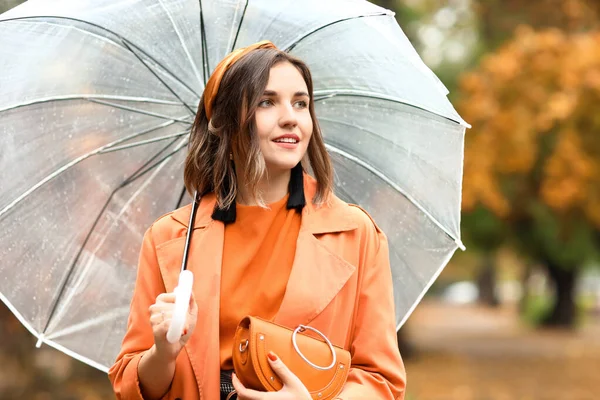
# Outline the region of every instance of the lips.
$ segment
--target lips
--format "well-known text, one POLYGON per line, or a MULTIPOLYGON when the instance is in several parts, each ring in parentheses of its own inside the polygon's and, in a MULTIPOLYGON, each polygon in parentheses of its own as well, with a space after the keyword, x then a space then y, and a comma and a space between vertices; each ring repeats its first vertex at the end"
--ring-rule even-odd
POLYGON ((280 143, 289 143, 294 144, 299 143, 300 139, 297 135, 293 134, 286 134, 273 139, 273 142, 280 143))

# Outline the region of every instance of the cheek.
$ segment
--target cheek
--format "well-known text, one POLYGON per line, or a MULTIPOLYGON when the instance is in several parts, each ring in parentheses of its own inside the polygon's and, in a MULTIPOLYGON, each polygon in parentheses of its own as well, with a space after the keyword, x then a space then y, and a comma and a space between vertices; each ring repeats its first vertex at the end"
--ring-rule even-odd
POLYGON ((271 122, 266 113, 257 113, 255 120, 257 130, 257 134, 260 139, 265 139, 269 137, 272 129, 271 122))
POLYGON ((304 121, 302 129, 303 130, 303 134, 310 139, 312 137, 313 127, 312 119, 310 117, 305 121, 304 121))

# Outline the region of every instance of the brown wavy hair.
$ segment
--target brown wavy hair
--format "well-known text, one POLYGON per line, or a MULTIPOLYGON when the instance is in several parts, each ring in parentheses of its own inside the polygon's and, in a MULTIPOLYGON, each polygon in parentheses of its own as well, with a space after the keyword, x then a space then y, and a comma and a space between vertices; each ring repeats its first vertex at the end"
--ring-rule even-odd
POLYGON ((282 51, 275 49, 257 49, 247 54, 230 67, 224 75, 214 102, 210 124, 206 114, 202 98, 191 131, 188 153, 185 161, 184 180, 188 192, 192 195, 197 191, 200 196, 212 192, 216 194, 218 208, 225 209, 235 202, 237 194, 237 177, 247 185, 249 192, 259 204, 264 205, 257 185, 266 172, 265 161, 260 151, 258 138, 256 133, 255 112, 266 88, 271 68, 280 62, 288 62, 295 66, 304 78, 310 96, 309 109, 313 125, 313 130, 305 158, 302 162, 305 170, 307 158, 318 185, 313 203, 321 204, 327 200, 333 185, 333 174, 330 157, 326 150, 320 128, 314 112, 313 85, 311 73, 307 65, 300 60, 282 51))

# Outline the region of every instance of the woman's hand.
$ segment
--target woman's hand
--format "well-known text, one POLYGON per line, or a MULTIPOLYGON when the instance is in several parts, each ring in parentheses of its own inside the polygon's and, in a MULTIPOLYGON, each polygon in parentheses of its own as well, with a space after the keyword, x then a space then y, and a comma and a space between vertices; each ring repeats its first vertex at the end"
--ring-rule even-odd
POLYGON ((281 360, 273 352, 269 352, 268 357, 270 365, 273 370, 283 383, 282 389, 276 392, 261 392, 245 388, 234 373, 232 379, 233 385, 237 393, 238 400, 311 400, 311 397, 307 389, 297 376, 295 376, 281 360))
POLYGON ((198 308, 192 292, 190 299, 186 321, 182 335, 179 341, 175 343, 169 343, 166 337, 174 311, 176 294, 174 293, 162 293, 156 299, 155 304, 151 305, 149 309, 150 313, 150 322, 152 326, 155 344, 155 351, 157 356, 168 362, 174 361, 191 336, 195 328, 197 319, 198 308))

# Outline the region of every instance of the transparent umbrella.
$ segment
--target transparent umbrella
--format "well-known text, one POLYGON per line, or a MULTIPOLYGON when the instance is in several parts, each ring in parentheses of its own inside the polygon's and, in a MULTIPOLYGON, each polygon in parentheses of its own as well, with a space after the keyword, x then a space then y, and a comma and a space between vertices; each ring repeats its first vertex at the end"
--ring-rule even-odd
POLYGON ((230 50, 266 39, 306 61, 314 74, 316 110, 336 170, 336 191, 343 199, 366 207, 389 237, 397 322, 399 328, 458 247, 462 247, 459 229, 464 131, 467 126, 449 103, 446 89, 420 59, 394 19, 393 13, 364 1, 332 0, 277 1, 261 0, 129 0, 125 1, 81 0, 31 0, 0 16, 0 235, 0 297, 37 339, 106 372, 113 362, 124 334, 136 271, 139 248, 145 229, 159 216, 189 202, 183 186, 182 168, 190 126, 206 81, 212 69, 230 50))

